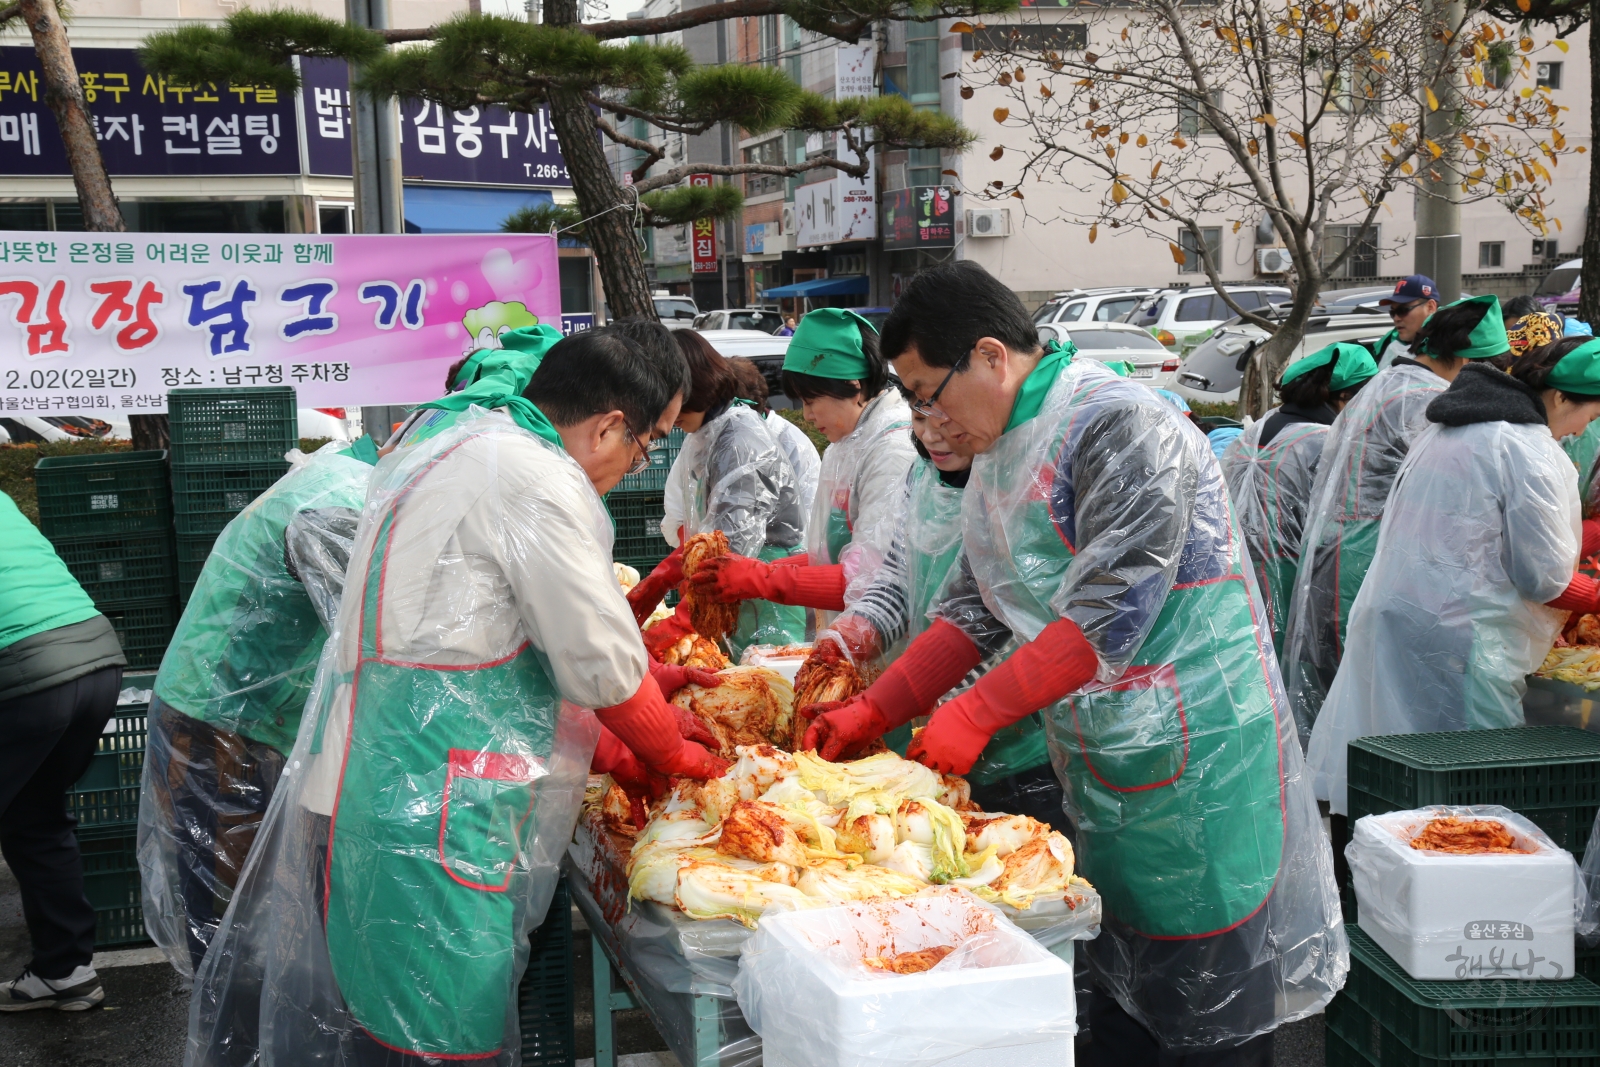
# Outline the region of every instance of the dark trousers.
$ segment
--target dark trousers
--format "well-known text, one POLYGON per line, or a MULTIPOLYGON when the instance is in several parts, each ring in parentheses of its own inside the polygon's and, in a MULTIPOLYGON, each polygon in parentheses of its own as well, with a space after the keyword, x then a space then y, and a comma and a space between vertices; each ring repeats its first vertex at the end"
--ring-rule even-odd
POLYGON ((1097 989, 1088 1009, 1091 1039, 1087 1046, 1080 1046, 1079 1062, 1085 1067, 1273 1067, 1275 1061, 1274 1034, 1270 1033, 1254 1038, 1238 1046, 1177 1053, 1162 1049, 1154 1037, 1109 995, 1097 989))
POLYGON ((1063 790, 1050 762, 983 785, 971 785, 971 800, 985 811, 1024 815, 1046 824, 1072 840, 1076 834, 1067 819, 1063 807, 1063 790))
POLYGON ((34 951, 29 967, 40 978, 63 979, 93 959, 96 913, 85 895, 82 862, 74 830, 77 821, 68 813, 66 792, 85 773, 107 721, 115 711, 123 668, 109 667, 45 690, 0 703, 0 851, 19 883, 24 915, 34 951))

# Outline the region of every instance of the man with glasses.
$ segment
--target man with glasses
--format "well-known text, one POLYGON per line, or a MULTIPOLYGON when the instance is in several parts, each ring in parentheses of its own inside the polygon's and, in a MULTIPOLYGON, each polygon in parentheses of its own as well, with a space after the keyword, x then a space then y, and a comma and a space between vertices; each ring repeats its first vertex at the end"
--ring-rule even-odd
POLYGON ((1438 288, 1431 278, 1419 274, 1406 277, 1397 282, 1393 293, 1378 301, 1379 306, 1387 310, 1394 324, 1393 328, 1368 347, 1382 370, 1388 368, 1397 358, 1410 356, 1410 345, 1422 325, 1438 308, 1438 288))
POLYGON ((957 261, 913 278, 884 326, 883 351, 929 418, 943 421, 943 437, 977 453, 963 499, 963 558, 930 614, 936 620, 860 699, 817 719, 830 736, 896 726, 928 710, 976 664, 1014 640, 1015 650, 967 690, 940 706, 907 755, 945 773, 965 774, 1000 730, 1040 713, 1075 834, 1078 866, 1103 896, 1103 933, 1085 949, 1097 989, 1090 1003, 1091 1065, 1256 1067, 1272 1063, 1272 1030, 1325 1006, 1342 984, 1349 963, 1327 848, 1272 654, 1261 601, 1248 577, 1222 473, 1202 434, 1151 391, 1067 350, 1044 349, 1018 297, 975 263, 957 261))

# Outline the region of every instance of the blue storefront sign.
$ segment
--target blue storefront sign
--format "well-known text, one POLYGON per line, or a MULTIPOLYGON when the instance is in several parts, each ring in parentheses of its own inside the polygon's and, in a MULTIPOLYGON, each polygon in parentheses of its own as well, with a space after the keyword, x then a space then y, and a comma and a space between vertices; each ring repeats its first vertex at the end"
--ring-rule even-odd
MULTIPOLYGON (((294 98, 271 89, 210 83, 194 88, 146 72, 132 49, 74 48, 73 53, 107 172, 114 176, 294 175, 301 174, 294 98)), ((71 174, 55 119, 46 104, 37 57, 31 47, 0 47, 0 176, 59 176, 71 174)))
POLYGON ((562 331, 564 335, 570 336, 594 327, 594 315, 590 313, 562 313, 562 331))

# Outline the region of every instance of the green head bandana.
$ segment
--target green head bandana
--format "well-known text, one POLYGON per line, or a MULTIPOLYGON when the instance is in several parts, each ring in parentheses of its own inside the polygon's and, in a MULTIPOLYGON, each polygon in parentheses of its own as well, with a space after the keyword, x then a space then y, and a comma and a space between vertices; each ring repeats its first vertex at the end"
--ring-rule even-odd
MULTIPOLYGON (((1472 360, 1488 359, 1504 354, 1511 349, 1498 297, 1491 294, 1461 299, 1438 309, 1423 325, 1449 309, 1482 306, 1485 310, 1482 318, 1470 333, 1467 346, 1439 357, 1459 356, 1472 360)), ((1436 354, 1427 350, 1427 342, 1424 342, 1424 352, 1431 356, 1436 354)))
POLYGON ((847 309, 825 308, 809 312, 799 324, 790 340, 782 369, 836 380, 862 380, 868 377, 868 367, 861 341, 861 328, 876 332, 868 321, 858 314, 847 309))
POLYGON ((1108 360, 1103 362, 1104 366, 1120 377, 1127 378, 1131 377, 1134 369, 1133 364, 1124 360, 1108 360))
POLYGON ((465 388, 418 407, 461 412, 474 405, 487 409, 503 408, 518 425, 559 448, 563 444, 554 426, 538 408, 521 395, 549 349, 562 339, 561 331, 549 325, 537 325, 510 331, 500 337, 504 348, 474 353, 479 358, 477 379, 465 388))
POLYGON ((339 453, 370 465, 376 465, 379 459, 378 445, 370 435, 365 434, 339 453))
POLYGON ((1585 396, 1600 397, 1600 337, 1588 341, 1563 356, 1550 371, 1545 381, 1545 386, 1585 396))
POLYGON ((479 376, 481 364, 485 358, 493 354, 497 350, 489 349, 479 349, 470 355, 457 373, 455 380, 451 384, 453 392, 472 384, 479 376))
POLYGON ((1333 369, 1329 385, 1330 390, 1337 392, 1360 385, 1378 373, 1378 367, 1370 352, 1362 345, 1350 343, 1335 343, 1293 363, 1285 370, 1280 380, 1280 385, 1289 383, 1311 371, 1333 363, 1333 369))

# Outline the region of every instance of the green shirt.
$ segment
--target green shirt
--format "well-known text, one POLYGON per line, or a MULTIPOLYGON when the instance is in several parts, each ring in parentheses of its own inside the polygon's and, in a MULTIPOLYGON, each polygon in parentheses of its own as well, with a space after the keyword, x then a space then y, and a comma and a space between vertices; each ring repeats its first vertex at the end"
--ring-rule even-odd
POLYGON ((8 495, 0 493, 0 578, 0 648, 45 631, 85 621, 98 614, 98 610, 45 537, 20 511, 8 495))

